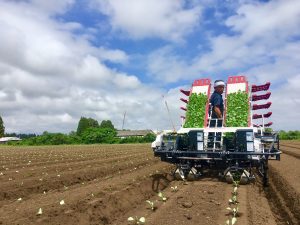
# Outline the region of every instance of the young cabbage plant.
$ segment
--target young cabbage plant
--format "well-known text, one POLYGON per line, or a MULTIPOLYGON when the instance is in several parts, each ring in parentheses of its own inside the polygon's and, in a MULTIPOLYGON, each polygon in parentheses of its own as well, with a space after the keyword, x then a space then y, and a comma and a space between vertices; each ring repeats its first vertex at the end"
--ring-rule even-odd
POLYGON ((178 187, 176 186, 172 187, 171 186, 172 192, 177 192, 178 191, 178 187))
POLYGON ((63 200, 61 200, 60 203, 60 205, 65 205, 65 201, 63 200))
POLYGON ((236 187, 234 187, 232 194, 233 196, 237 196, 238 193, 237 192, 238 188, 236 187))
POLYGON ((158 194, 158 198, 159 197, 161 201, 166 202, 167 198, 167 197, 164 196, 162 192, 159 192, 158 194))
POLYGON ((229 200, 229 204, 238 204, 237 196, 235 195, 233 195, 229 200))
POLYGON ((42 215, 43 211, 42 212, 42 208, 39 208, 38 213, 37 211, 37 215, 42 215))
POLYGON ((226 221, 226 225, 232 225, 236 224, 237 220, 238 219, 234 217, 232 218, 231 219, 226 221))
POLYGON ((130 217, 126 220, 132 224, 145 224, 146 220, 145 217, 140 217, 139 219, 136 215, 135 219, 134 217, 130 217))
POLYGON ((152 211, 155 211, 156 207, 154 202, 149 200, 145 201, 149 204, 152 211))
POLYGON ((233 182, 233 186, 235 187, 239 187, 239 181, 235 180, 233 182))
POLYGON ((237 217, 238 216, 239 208, 237 207, 232 207, 234 208, 228 207, 227 206, 227 210, 229 210, 232 214, 233 217, 237 217))

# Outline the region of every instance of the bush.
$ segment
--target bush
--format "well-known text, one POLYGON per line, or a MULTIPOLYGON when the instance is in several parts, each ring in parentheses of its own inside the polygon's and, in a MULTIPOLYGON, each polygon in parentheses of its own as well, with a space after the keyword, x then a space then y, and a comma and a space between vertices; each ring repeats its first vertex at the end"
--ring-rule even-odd
POLYGON ((82 140, 82 142, 86 144, 103 143, 114 143, 115 141, 114 139, 116 135, 116 131, 114 129, 106 128, 89 128, 85 130, 81 136, 82 140))
POLYGON ((279 132, 279 136, 281 140, 300 140, 300 131, 287 131, 287 132, 282 130, 279 132))

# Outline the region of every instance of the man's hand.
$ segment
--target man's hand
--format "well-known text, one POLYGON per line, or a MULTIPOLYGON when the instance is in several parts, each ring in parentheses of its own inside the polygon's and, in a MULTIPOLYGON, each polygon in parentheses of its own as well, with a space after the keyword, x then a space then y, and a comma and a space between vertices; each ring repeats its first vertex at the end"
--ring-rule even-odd
POLYGON ((218 118, 218 119, 222 119, 222 114, 219 106, 214 106, 214 110, 218 118))

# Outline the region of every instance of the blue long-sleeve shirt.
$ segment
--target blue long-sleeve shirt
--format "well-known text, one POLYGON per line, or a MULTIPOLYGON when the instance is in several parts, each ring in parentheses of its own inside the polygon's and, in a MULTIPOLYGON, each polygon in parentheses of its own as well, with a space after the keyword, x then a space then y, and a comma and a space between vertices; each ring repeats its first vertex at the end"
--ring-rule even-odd
POLYGON ((210 101, 212 109, 212 118, 218 118, 217 115, 214 110, 214 107, 217 106, 219 107, 222 114, 223 116, 224 106, 222 95, 216 92, 214 92, 211 96, 210 101))

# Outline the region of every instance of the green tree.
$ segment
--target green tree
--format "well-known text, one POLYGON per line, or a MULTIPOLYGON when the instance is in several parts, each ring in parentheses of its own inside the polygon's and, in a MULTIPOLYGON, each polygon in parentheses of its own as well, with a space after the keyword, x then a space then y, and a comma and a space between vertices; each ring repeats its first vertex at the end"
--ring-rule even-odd
POLYGON ((110 120, 103 120, 100 125, 100 128, 102 128, 115 129, 114 126, 110 120))
POLYGON ((3 121, 1 115, 0 118, 0 137, 3 137, 5 133, 5 129, 3 121))
POLYGON ((91 128, 98 128, 99 126, 98 121, 91 118, 89 118, 81 117, 78 124, 77 131, 77 135, 81 135, 86 129, 91 128))
POLYGON ((82 139, 83 143, 87 144, 102 143, 114 143, 115 141, 116 132, 114 129, 104 128, 89 128, 85 130, 82 135, 82 139))

